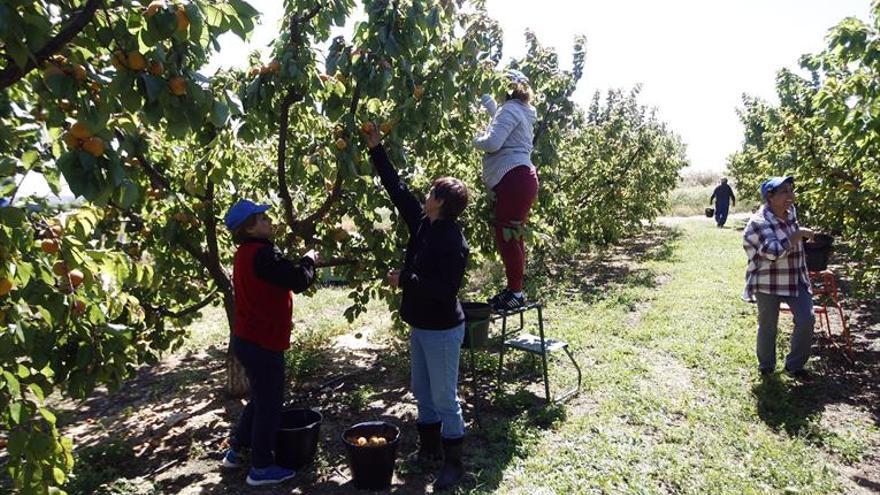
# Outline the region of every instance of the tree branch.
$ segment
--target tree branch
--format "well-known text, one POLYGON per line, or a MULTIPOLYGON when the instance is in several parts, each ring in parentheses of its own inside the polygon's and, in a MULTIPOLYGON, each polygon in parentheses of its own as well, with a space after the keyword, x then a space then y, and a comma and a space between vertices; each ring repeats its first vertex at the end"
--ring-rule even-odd
POLYGON ((360 263, 360 260, 345 258, 330 258, 326 259, 319 259, 315 265, 315 266, 319 268, 324 267, 330 267, 339 266, 354 265, 360 263))
POLYGON ((291 39, 290 43, 299 38, 299 26, 311 21, 320 11, 324 7, 319 1, 311 10, 300 16, 292 16, 290 24, 291 39))
POLYGON ((319 207, 311 214, 303 220, 297 222, 292 230, 291 237, 296 237, 304 239, 308 242, 313 238, 317 222, 323 218, 330 210, 335 202, 341 198, 342 192, 343 175, 341 171, 337 171, 336 178, 332 190, 319 207))
POLYGON ((27 61, 24 67, 17 66, 12 60, 8 58, 6 67, 0 73, 0 90, 6 89, 20 80, 32 70, 39 66, 51 56, 56 53, 81 32, 84 27, 92 21, 99 6, 103 5, 103 0, 89 0, 79 12, 74 14, 71 20, 51 39, 27 61))
POLYGON ((214 289, 206 298, 192 306, 178 311, 170 311, 163 307, 157 307, 146 304, 141 305, 146 309, 160 314, 161 316, 169 318, 182 318, 201 310, 212 302, 218 293, 218 289, 214 289))
POLYGON ((290 107, 297 101, 301 100, 303 96, 290 89, 281 104, 279 126, 279 134, 277 158, 277 175, 279 194, 281 198, 284 209, 284 222, 293 230, 296 221, 293 209, 293 203, 287 183, 286 169, 287 138, 289 127, 289 119, 290 107))

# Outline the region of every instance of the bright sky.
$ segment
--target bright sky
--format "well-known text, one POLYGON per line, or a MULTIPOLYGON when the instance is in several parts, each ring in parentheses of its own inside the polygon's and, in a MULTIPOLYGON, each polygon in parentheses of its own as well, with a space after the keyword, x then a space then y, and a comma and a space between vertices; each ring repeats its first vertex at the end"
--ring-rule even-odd
MULTIPOLYGON (((659 109, 661 117, 688 145, 688 156, 694 168, 702 170, 723 170, 728 155, 741 145, 742 129, 735 111, 744 93, 775 100, 774 83, 776 72, 783 67, 795 67, 801 54, 822 50, 828 29, 847 16, 869 19, 870 0, 744 0, 722 2, 702 0, 541 0, 487 0, 487 7, 491 16, 499 20, 504 30, 505 57, 520 56, 525 52, 524 29, 531 28, 542 42, 557 49, 564 64, 569 64, 573 37, 580 32, 588 37, 585 73, 575 98, 586 106, 596 89, 630 88, 639 83, 643 86, 642 101, 659 109)), ((248 46, 232 35, 222 40, 222 50, 211 66, 243 64, 249 51, 269 44, 277 32, 277 24, 282 8, 279 0, 251 0, 251 4, 265 15, 248 46)))

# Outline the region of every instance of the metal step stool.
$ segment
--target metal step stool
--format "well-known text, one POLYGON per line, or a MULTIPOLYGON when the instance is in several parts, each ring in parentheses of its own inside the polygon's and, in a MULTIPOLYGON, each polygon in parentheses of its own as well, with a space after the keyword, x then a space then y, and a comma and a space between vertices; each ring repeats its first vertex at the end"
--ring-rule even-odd
POLYGON ((502 325, 501 334, 501 342, 498 373, 498 386, 501 387, 505 350, 509 348, 522 351, 541 356, 541 360, 546 402, 563 401, 577 394, 581 385, 582 373, 569 348, 569 344, 560 340, 545 338, 542 306, 541 302, 531 302, 520 308, 514 310, 498 312, 492 317, 492 321, 501 320, 502 325), (577 385, 572 389, 564 392, 554 399, 550 392, 547 364, 547 355, 563 350, 577 371, 577 385), (537 311, 539 335, 535 335, 523 332, 525 325, 524 313, 531 310, 537 311), (507 319, 519 315, 519 327, 508 331, 507 319))

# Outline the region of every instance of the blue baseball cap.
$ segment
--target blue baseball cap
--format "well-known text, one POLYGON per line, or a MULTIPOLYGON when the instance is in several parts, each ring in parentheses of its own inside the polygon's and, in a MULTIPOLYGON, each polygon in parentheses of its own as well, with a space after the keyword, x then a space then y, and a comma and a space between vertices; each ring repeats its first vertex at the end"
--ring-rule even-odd
POLYGON ((794 183, 794 176, 785 176, 783 177, 773 177, 764 181, 761 185, 761 196, 764 201, 768 200, 767 199, 767 195, 771 192, 785 183, 794 183))
POLYGON ((239 200, 228 211, 224 218, 224 223, 230 231, 234 231, 240 227, 251 215, 262 213, 270 209, 270 205, 260 205, 248 200, 239 200))

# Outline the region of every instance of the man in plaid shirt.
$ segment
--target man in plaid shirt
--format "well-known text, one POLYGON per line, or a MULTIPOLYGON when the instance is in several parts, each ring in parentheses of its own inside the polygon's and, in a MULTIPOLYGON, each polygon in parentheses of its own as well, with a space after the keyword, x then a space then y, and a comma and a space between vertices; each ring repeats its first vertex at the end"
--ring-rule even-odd
POLYGON ((775 371, 779 307, 781 302, 787 303, 793 314, 795 327, 791 340, 791 351, 786 358, 785 371, 797 378, 807 380, 809 376, 804 367, 809 357, 815 320, 812 304, 812 293, 802 243, 804 238, 812 238, 813 232, 799 227, 794 206, 793 176, 770 178, 761 185, 761 195, 765 202, 748 222, 743 237, 743 245, 749 259, 746 275, 746 285, 743 298, 757 303, 758 313, 757 358, 762 375, 770 375, 775 371))

